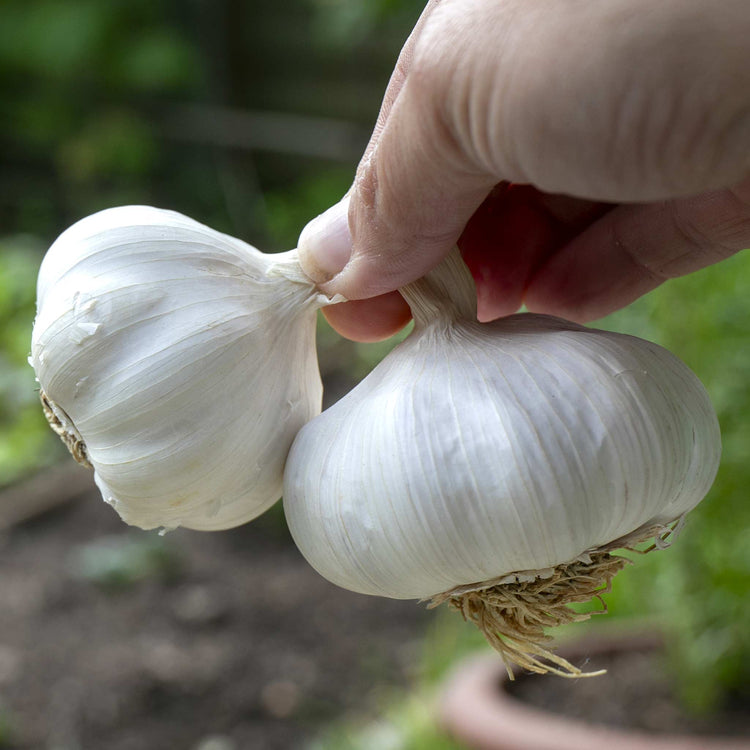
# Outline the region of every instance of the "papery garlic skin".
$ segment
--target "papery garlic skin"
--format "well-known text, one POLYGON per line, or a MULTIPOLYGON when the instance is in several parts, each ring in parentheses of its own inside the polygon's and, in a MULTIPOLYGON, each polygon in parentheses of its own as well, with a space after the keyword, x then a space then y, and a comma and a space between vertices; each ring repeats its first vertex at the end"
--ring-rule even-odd
POLYGON ((295 252, 268 256, 239 240, 217 232, 175 212, 142 206, 130 206, 106 210, 82 220, 62 234, 50 248, 40 269, 31 358, 41 389, 66 432, 81 439, 102 495, 128 523, 147 529, 156 527, 210 530, 234 527, 262 513, 280 497, 283 467, 290 444, 301 426, 320 411, 322 391, 314 344, 316 309, 327 302, 300 270, 295 252))
MULTIPOLYGON (((348 395, 302 428, 294 443, 285 470, 284 503, 290 530, 305 558, 328 580, 353 591, 396 598, 429 598, 452 589, 522 571, 543 572, 646 526, 671 522, 693 508, 710 489, 720 460, 720 436, 716 417, 704 387, 685 365, 663 348, 634 337, 594 330, 548 316, 521 313, 486 325, 471 320, 473 289, 465 289, 441 312, 418 294, 408 297, 416 319, 415 331, 348 395)), ((449 289, 451 276, 437 276, 437 286, 449 289)))

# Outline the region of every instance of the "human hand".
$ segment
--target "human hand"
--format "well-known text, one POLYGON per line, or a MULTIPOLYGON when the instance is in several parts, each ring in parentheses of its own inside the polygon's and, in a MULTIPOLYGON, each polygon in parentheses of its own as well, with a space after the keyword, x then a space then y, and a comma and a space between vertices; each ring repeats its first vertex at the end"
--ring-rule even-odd
POLYGON ((477 282, 479 320, 490 320, 516 311, 519 306, 580 321, 592 320, 628 304, 667 279, 694 271, 750 246, 750 66, 747 53, 750 13, 747 0, 724 0, 717 4, 694 0, 431 0, 404 48, 386 92, 375 130, 346 198, 306 226, 299 241, 301 265, 326 293, 340 293, 352 301, 325 310, 331 324, 350 339, 375 340, 397 331, 409 318, 408 307, 395 290, 432 269, 457 242, 477 282))

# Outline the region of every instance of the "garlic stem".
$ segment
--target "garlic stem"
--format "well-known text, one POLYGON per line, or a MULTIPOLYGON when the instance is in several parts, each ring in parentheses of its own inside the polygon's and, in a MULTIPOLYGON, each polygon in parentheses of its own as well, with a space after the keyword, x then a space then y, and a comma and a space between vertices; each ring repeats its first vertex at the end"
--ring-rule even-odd
POLYGON ((316 310, 346 301, 343 295, 338 294, 329 296, 320 291, 303 269, 299 261, 298 251, 296 248, 285 252, 276 253, 269 257, 274 260, 265 273, 268 278, 282 278, 292 283, 307 288, 314 287, 313 291, 304 301, 299 303, 299 309, 310 308, 316 310))
POLYGON ((472 276, 462 258, 459 249, 455 247, 442 262, 423 277, 403 287, 400 291, 410 307, 417 328, 424 327, 438 319, 453 319, 462 318, 472 320, 476 320, 476 292, 472 276))

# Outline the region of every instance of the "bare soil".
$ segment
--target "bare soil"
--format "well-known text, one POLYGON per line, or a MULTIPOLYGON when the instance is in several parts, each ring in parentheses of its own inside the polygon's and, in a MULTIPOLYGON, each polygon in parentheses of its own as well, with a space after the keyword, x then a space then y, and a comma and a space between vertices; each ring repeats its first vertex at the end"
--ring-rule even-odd
POLYGON ((178 530, 162 538, 126 527, 94 491, 79 499, 2 533, 0 542, 0 747, 69 750, 284 749, 302 747, 328 722, 366 705, 373 689, 407 684, 417 642, 431 616, 420 605, 361 596, 338 589, 318 576, 297 553, 278 511, 234 531, 211 534, 178 530))
MULTIPOLYGON (((0 536, 0 748, 21 750, 285 750, 305 747, 328 723, 351 713, 364 713, 390 688, 409 686, 419 656, 420 640, 432 616, 421 605, 362 596, 338 589, 317 575, 293 546, 279 509, 246 526, 220 534, 178 530, 163 537, 126 527, 95 491, 85 490, 79 498, 50 511, 50 501, 27 497, 40 514, 35 520, 11 524, 0 536)), ((750 712, 745 702, 710 720, 682 710, 656 652, 646 651, 623 657, 593 657, 586 669, 608 668, 606 677, 575 681, 549 676, 521 675, 509 689, 526 702, 576 718, 657 732, 750 734, 750 712)), ((58 489, 64 494, 80 494, 71 483, 58 489)))

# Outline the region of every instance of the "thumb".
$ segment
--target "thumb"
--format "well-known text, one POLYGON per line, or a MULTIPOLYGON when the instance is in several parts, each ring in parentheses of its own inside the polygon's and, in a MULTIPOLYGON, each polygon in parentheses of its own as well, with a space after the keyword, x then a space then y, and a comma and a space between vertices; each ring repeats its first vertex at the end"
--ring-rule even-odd
POLYGON ((496 177, 478 171, 449 134, 449 130, 441 121, 439 92, 444 83, 437 80, 433 86, 412 72, 405 82, 375 143, 360 164, 353 186, 343 200, 309 223, 299 238, 300 261, 304 269, 327 294, 339 293, 348 299, 368 298, 394 290, 422 276, 439 262, 453 247, 469 219, 497 181, 496 177))

